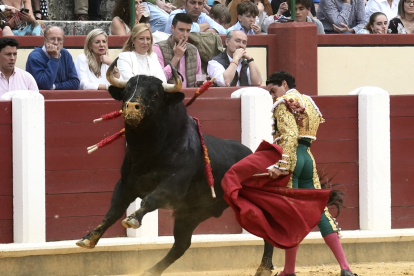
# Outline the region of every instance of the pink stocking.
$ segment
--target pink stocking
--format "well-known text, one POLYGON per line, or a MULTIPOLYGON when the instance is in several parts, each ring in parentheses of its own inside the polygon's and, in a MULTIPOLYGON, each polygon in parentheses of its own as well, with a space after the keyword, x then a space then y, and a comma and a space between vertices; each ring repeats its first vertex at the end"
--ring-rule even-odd
POLYGON ((330 248, 335 257, 339 264, 341 269, 345 269, 351 271, 351 270, 347 261, 339 238, 337 233, 333 233, 326 235, 324 238, 325 242, 330 248))
POLYGON ((295 267, 297 251, 299 247, 299 245, 295 247, 290 249, 286 249, 285 252, 285 264, 284 269, 279 275, 281 276, 293 274, 295 273, 295 267))

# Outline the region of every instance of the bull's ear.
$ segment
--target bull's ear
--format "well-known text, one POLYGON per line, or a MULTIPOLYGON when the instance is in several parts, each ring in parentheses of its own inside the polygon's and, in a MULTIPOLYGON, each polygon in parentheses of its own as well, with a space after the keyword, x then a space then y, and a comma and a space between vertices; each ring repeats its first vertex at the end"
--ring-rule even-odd
POLYGON ((110 85, 108 91, 115 100, 121 101, 123 99, 124 89, 125 88, 119 88, 111 85, 111 87, 110 85))
POLYGON ((183 101, 184 97, 185 97, 184 93, 180 92, 176 92, 172 93, 166 93, 167 104, 174 105, 182 101, 183 101))

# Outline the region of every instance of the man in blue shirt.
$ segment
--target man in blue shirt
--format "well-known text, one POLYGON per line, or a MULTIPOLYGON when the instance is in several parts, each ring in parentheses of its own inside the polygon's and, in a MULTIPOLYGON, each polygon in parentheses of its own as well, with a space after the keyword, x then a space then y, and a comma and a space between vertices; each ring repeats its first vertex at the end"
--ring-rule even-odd
POLYGON ((225 28, 216 22, 205 13, 202 12, 206 0, 184 0, 184 9, 178 9, 171 12, 167 23, 164 32, 171 34, 171 30, 170 26, 172 25, 172 21, 174 17, 177 13, 187 13, 191 18, 193 22, 191 32, 214 32, 225 35, 227 33, 225 28))
POLYGON ((46 27, 44 34, 44 46, 36 48, 29 54, 26 65, 26 71, 30 73, 35 79, 40 90, 78 90, 79 86, 79 81, 73 60, 71 55, 67 50, 63 48, 64 36, 64 32, 60 27, 54 26, 46 27))

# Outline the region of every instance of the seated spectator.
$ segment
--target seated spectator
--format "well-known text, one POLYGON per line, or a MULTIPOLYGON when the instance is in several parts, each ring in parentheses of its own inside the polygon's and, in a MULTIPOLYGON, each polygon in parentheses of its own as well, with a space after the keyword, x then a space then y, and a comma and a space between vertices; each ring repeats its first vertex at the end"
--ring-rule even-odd
MULTIPOLYGON (((130 11, 130 1, 118 0, 115 5, 112 15, 113 19, 110 26, 110 35, 126 35, 130 33, 130 13, 125 11, 130 11)), ((135 20, 136 24, 139 23, 149 23, 149 17, 143 16, 145 11, 145 7, 142 3, 142 0, 135 0, 135 20)))
POLYGON ((40 36, 42 32, 41 24, 34 17, 30 0, 4 0, 0 2, 0 26, 3 30, 3 36, 18 36, 31 35, 40 36))
POLYGON ((221 4, 216 4, 212 6, 210 10, 209 15, 213 20, 219 24, 224 27, 231 22, 231 17, 228 9, 225 5, 221 4))
POLYGON ((393 18, 397 16, 398 14, 398 0, 369 0, 365 7, 365 12, 366 20, 369 21, 372 14, 376 12, 381 12, 385 14, 387 18, 393 18))
POLYGON ((166 78, 163 69, 158 60, 158 56, 153 51, 153 37, 150 28, 145 23, 141 23, 134 26, 128 39, 125 43, 121 52, 118 57, 117 65, 122 79, 127 80, 136 75, 143 75, 158 77, 162 82, 166 82, 166 78))
MULTIPOLYGON (((322 23, 317 19, 310 16, 309 16, 311 8, 312 0, 296 0, 295 11, 295 21, 298 22, 310 22, 314 23, 317 27, 317 34, 325 34, 324 29, 322 23)), ((289 8, 291 11, 291 8, 289 4, 289 8)))
POLYGON ((246 52, 247 40, 247 36, 243 31, 235 30, 229 32, 226 37, 226 50, 214 57, 208 62, 207 72, 210 77, 216 77, 215 83, 219 86, 260 86, 262 83, 262 77, 259 70, 252 57, 246 52))
POLYGON ((398 16, 390 20, 388 28, 388 32, 394 34, 410 34, 414 33, 414 0, 400 0, 398 7, 398 16))
MULTIPOLYGON (((108 54, 108 35, 101 29, 94 29, 86 37, 84 48, 84 54, 80 54, 76 59, 75 66, 80 82, 79 90, 108 90, 109 83, 106 78, 106 73, 108 68, 112 61, 108 54)), ((119 73, 118 75, 115 77, 119 77, 119 73)))
POLYGON ((39 91, 35 81, 32 75, 21 69, 14 67, 17 59, 17 50, 19 45, 18 41, 12 38, 4 37, 0 39, 0 97, 5 93, 10 91, 23 90, 39 91))
POLYGON ((79 81, 71 54, 67 50, 63 48, 64 38, 65 38, 63 30, 59 27, 55 26, 50 26, 46 28, 44 35, 44 45, 33 50, 29 55, 26 64, 26 71, 30 73, 35 79, 39 88, 42 90, 77 90, 79 87, 79 81))
POLYGON ((384 13, 380 12, 375 12, 370 16, 369 21, 365 27, 365 28, 361 29, 357 34, 387 34, 388 30, 388 21, 387 17, 384 13))
MULTIPOLYGON (((272 7, 269 1, 270 0, 250 0, 258 7, 259 13, 256 19, 256 24, 260 26, 265 18, 270 15, 273 15, 273 12, 272 7)), ((237 7, 241 2, 246 1, 251 1, 249 0, 234 0, 229 3, 228 8, 231 16, 231 20, 227 27, 231 27, 232 26, 238 22, 238 18, 237 7)))
POLYGON ((367 21, 365 18, 365 7, 364 0, 324 0, 320 2, 318 10, 317 17, 321 22, 323 24, 325 33, 328 34, 339 34, 337 33, 355 34, 366 25, 367 21))
POLYGON ((247 34, 260 34, 261 30, 260 26, 256 24, 256 16, 258 16, 259 12, 257 7, 253 2, 249 1, 244 1, 237 5, 237 14, 238 22, 234 25, 228 29, 228 31, 237 30, 243 31, 247 34))
MULTIPOLYGON (((273 13, 276 14, 282 15, 286 17, 291 17, 291 14, 289 8, 288 10, 288 5, 287 0, 274 0, 270 2, 273 10, 273 13), (284 13, 279 13, 281 11, 284 13)), ((311 13, 313 17, 315 17, 317 13, 315 8, 315 4, 312 0, 311 9, 311 13)))
POLYGON ((179 13, 174 18, 171 25, 172 35, 166 40, 154 44, 153 49, 158 56, 158 60, 162 67, 166 78, 168 80, 172 79, 172 69, 169 64, 178 69, 178 71, 183 77, 183 87, 195 87, 196 79, 196 74, 202 74, 201 69, 201 61, 198 50, 194 45, 187 43, 188 37, 190 33, 192 22, 191 18, 186 13, 179 13))
POLYGON ((171 29, 172 21, 176 14, 181 13, 185 13, 189 15, 193 22, 191 32, 215 32, 221 34, 225 34, 227 33, 225 28, 209 17, 206 13, 202 12, 204 6, 205 0, 184 0, 184 8, 175 10, 171 13, 168 19, 164 32, 171 34, 171 29))

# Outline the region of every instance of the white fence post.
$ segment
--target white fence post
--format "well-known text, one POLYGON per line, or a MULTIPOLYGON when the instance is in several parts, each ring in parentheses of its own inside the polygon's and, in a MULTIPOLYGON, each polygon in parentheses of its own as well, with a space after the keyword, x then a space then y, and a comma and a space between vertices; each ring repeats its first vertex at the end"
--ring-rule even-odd
POLYGON ((248 88, 242 88, 232 93, 231 98, 241 98, 241 125, 242 133, 241 142, 253 151, 255 151, 263 139, 272 143, 271 127, 272 121, 271 117, 272 99, 268 91, 262 88, 256 87, 250 87, 248 88))
POLYGON ((14 241, 16 243, 46 242, 45 185, 45 123, 44 98, 40 93, 32 91, 14 91, 3 94, 2 99, 7 100, 12 100, 12 120, 13 142, 13 197, 14 241))
MULTIPOLYGON (((158 210, 154 210, 154 211, 146 214, 143 219, 141 227, 137 229, 128 228, 127 231, 127 236, 130 237, 158 237, 158 210)), ((142 201, 139 197, 134 202, 133 201, 127 209, 127 216, 139 209, 142 201)))
POLYGON ((361 230, 391 230, 391 194, 390 129, 390 98, 388 92, 378 87, 360 87, 349 94, 358 95, 359 149, 359 196, 360 226, 361 230))

